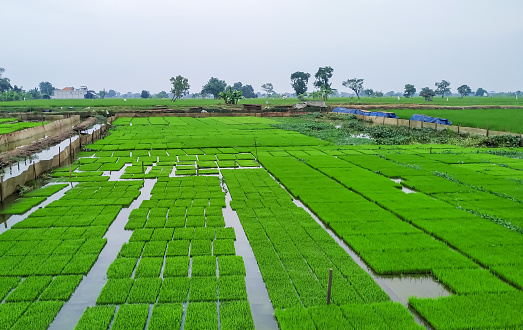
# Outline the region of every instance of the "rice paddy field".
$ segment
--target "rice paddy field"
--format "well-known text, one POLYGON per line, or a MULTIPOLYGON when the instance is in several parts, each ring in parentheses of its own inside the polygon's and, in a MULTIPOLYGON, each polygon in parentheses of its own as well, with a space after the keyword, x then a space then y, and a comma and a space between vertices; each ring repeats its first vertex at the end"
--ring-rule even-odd
POLYGON ((55 170, 53 183, 29 194, 1 212, 14 215, 0 232, 0 329, 424 329, 523 329, 523 160, 494 155, 483 149, 443 145, 380 146, 376 145, 340 146, 294 132, 273 128, 274 119, 250 117, 181 118, 177 117, 123 118, 117 119, 109 136, 86 147, 73 166, 55 170), (436 294, 425 287, 409 292, 408 283, 428 281, 442 289, 436 294), (389 283, 406 282, 405 300, 389 283), (332 270, 332 295, 327 305, 329 270, 332 270))
POLYGON ((47 122, 19 122, 17 118, 0 118, 0 135, 8 133, 10 133, 28 128, 39 126, 45 124, 47 124, 47 122))

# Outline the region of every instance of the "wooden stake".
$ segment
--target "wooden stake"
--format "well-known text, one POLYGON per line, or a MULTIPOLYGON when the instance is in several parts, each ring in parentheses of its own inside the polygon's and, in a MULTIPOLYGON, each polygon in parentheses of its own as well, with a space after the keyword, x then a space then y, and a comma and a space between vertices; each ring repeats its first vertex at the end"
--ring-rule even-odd
POLYGON ((489 137, 489 121, 487 121, 487 129, 486 136, 489 137))
POLYGON ((4 175, 0 176, 0 202, 3 202, 4 198, 3 197, 3 176, 4 175))
POLYGON ((330 304, 331 296, 332 277, 333 271, 331 268, 329 271, 328 291, 327 292, 327 305, 329 305, 330 304))
POLYGON ((144 161, 142 161, 142 173, 145 173, 144 168, 144 161))
POLYGON ((58 166, 60 166, 61 160, 61 148, 59 145, 59 154, 58 155, 59 159, 58 157, 59 162, 58 166))
POLYGON ((35 162, 33 162, 33 168, 35 181, 37 178, 36 170, 35 163, 35 162))
POLYGON ((69 176, 71 179, 72 173, 72 164, 70 164, 70 169, 69 176))

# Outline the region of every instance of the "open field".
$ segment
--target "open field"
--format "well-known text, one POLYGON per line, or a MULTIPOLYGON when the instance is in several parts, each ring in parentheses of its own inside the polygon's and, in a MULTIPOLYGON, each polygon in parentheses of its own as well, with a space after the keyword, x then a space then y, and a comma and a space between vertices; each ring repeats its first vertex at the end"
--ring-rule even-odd
MULTIPOLYGON (((0 110, 39 108, 45 108, 57 110, 62 110, 67 111, 69 107, 77 108, 74 110, 80 110, 87 107, 114 107, 147 108, 158 105, 163 105, 172 108, 205 107, 211 107, 224 106, 223 100, 216 100, 211 98, 205 99, 184 99, 171 102, 170 99, 149 99, 131 98, 126 100, 115 98, 113 99, 87 99, 71 100, 63 99, 14 101, 6 102, 0 102, 0 110)), ((468 97, 464 98, 454 97, 449 97, 449 102, 445 99, 437 98, 430 102, 425 101, 422 97, 404 98, 403 97, 399 100, 395 97, 385 97, 377 98, 363 97, 359 100, 356 98, 339 98, 333 97, 328 100, 327 104, 332 106, 339 105, 355 106, 365 104, 385 104, 398 105, 402 104, 409 105, 456 106, 523 106, 523 99, 518 99, 507 97, 468 97)), ((270 106, 293 105, 300 102, 297 98, 278 99, 268 98, 256 98, 252 99, 244 99, 239 101, 239 105, 244 104, 260 104, 265 105, 267 100, 270 106)))
POLYGON ((237 329, 261 328, 260 311, 272 308, 280 329, 423 329, 380 276, 402 281, 412 275, 435 281, 449 294, 440 296, 423 289, 405 298, 416 315, 436 329, 517 329, 523 327, 523 258, 520 251, 523 244, 523 160, 494 155, 487 149, 432 144, 395 146, 378 145, 338 146, 306 135, 274 128, 275 119, 248 117, 179 118, 175 117, 123 118, 116 119, 111 135, 88 146, 73 166, 56 170, 52 176, 62 185, 33 192, 10 209, 18 214, 72 183, 63 197, 30 214, 0 235, 0 322, 5 328, 24 329, 30 325, 43 330, 70 310, 67 304, 72 294, 90 282, 91 271, 105 261, 99 256, 115 248, 115 257, 103 272, 104 284, 76 320, 76 329, 164 329, 168 326, 178 329, 237 329), (271 304, 261 308, 252 290, 253 279, 245 275, 252 271, 261 274, 255 288, 267 293, 271 304), (326 304, 330 268, 333 272, 331 305, 326 304), (241 253, 252 248, 254 267, 241 253), (242 246, 239 238, 244 231, 248 244, 242 246), (127 237, 118 247, 115 237, 127 237), (365 265, 350 257, 350 249, 365 265))

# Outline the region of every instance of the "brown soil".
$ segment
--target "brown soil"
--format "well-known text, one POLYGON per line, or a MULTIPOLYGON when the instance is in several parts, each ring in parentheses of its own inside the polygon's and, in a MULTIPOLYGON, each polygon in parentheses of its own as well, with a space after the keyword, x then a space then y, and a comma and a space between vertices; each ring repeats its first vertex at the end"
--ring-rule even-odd
POLYGON ((20 159, 28 157, 34 154, 46 149, 63 141, 76 134, 80 131, 84 130, 91 126, 96 122, 96 118, 91 117, 71 129, 49 137, 41 139, 30 144, 4 153, 0 155, 0 168, 10 165, 20 159))

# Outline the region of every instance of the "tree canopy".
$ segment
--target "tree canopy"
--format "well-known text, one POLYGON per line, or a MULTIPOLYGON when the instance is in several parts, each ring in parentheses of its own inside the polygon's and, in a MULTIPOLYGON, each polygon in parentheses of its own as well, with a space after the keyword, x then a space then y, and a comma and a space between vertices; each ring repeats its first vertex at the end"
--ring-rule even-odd
POLYGON ((431 89, 428 87, 424 87, 421 91, 419 95, 425 98, 426 101, 432 101, 434 96, 436 95, 435 91, 431 89))
POLYGON ((266 83, 261 86, 261 88, 268 94, 266 95, 270 95, 274 93, 274 88, 272 83, 266 83))
POLYGON ((141 95, 140 93, 140 97, 146 99, 146 98, 150 98, 151 97, 150 92, 146 90, 142 90, 141 95))
POLYGON ((333 74, 333 68, 329 66, 325 66, 327 67, 320 67, 316 73, 315 75, 315 79, 314 86, 318 88, 321 88, 321 86, 330 87, 331 85, 329 81, 333 74))
POLYGON ((437 87, 435 91, 436 96, 437 95, 441 95, 442 97, 443 98, 445 94, 450 94, 450 87, 449 89, 450 84, 448 81, 444 80, 440 81, 442 82, 436 82, 435 85, 437 87))
POLYGON ((43 82, 40 82, 39 85, 40 91, 42 95, 52 96, 54 92, 55 89, 51 83, 47 81, 43 82))
POLYGON ((411 84, 406 84, 404 88, 404 94, 403 92, 404 97, 409 98, 415 95, 416 91, 416 88, 411 84))
POLYGON ((467 85, 461 85, 461 86, 457 88, 458 93, 463 97, 465 97, 472 93, 472 92, 471 88, 467 85))
POLYGON ((244 98, 257 98, 258 96, 254 91, 254 87, 253 89, 252 85, 244 85, 240 82, 237 82, 233 84, 232 89, 234 90, 241 91, 244 98))
POLYGON ((359 93, 360 94, 363 90, 363 83, 364 79, 354 78, 342 82, 342 85, 354 91, 359 99, 360 99, 359 93))
POLYGON ((225 89, 227 85, 225 81, 224 80, 220 80, 217 78, 211 77, 207 83, 207 84, 202 87, 202 91, 201 92, 203 95, 212 94, 215 99, 217 99, 219 95, 219 93, 225 91, 225 89))
POLYGON ((295 92, 297 96, 301 95, 306 93, 308 88, 307 89, 308 79, 312 76, 308 73, 298 71, 293 73, 290 77, 291 81, 291 85, 295 92))
POLYGON ((4 68, 0 68, 0 93, 10 90, 12 88, 10 83, 10 79, 6 77, 2 77, 2 75, 5 71, 5 69, 4 68))
POLYGON ((481 88, 478 88, 476 92, 475 91, 475 96, 483 96, 488 95, 488 93, 485 89, 481 88))
POLYGON ((172 86, 171 92, 173 93, 173 97, 171 101, 174 102, 175 100, 180 98, 188 94, 190 86, 188 82, 188 79, 179 75, 175 77, 177 78, 172 77, 171 76, 170 81, 173 87, 172 86))

